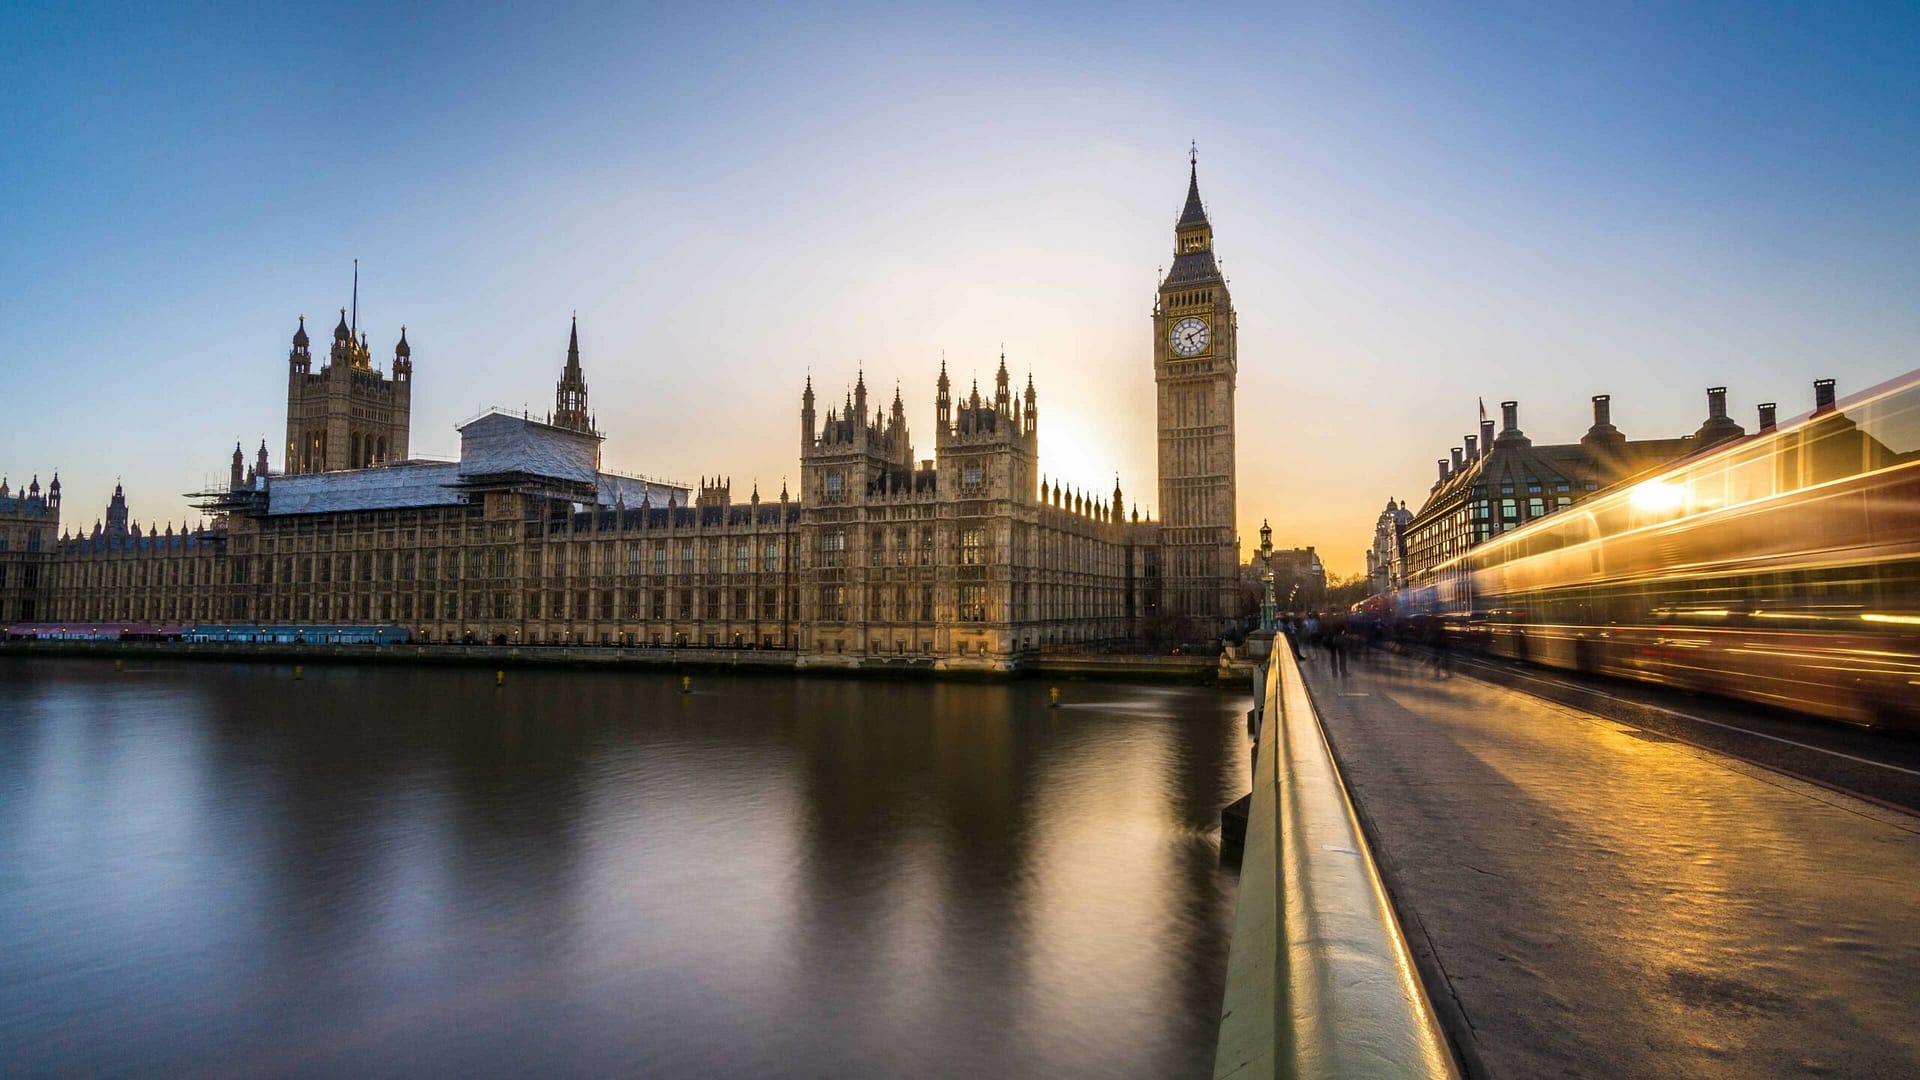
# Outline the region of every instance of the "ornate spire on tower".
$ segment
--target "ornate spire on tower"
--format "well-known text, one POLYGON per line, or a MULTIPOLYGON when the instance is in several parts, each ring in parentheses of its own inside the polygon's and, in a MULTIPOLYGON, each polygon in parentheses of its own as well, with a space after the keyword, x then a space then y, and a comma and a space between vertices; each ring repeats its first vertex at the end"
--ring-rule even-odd
POLYGON ((556 387, 556 404, 552 422, 554 426, 590 434, 597 434, 588 407, 588 387, 581 368, 577 329, 577 311, 571 323, 567 357, 561 378, 556 387))

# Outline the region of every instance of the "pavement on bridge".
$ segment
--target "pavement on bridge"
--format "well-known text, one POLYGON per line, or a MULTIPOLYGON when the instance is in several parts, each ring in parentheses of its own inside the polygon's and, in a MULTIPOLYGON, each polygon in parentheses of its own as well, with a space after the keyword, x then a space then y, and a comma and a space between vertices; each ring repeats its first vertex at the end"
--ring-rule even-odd
POLYGON ((1437 680, 1412 658, 1383 656, 1337 680, 1319 653, 1303 664, 1313 698, 1442 1016, 1463 1027, 1469 1068, 1500 1078, 1600 1077, 1920 1076, 1920 819, 1587 713, 1463 676, 1437 680))

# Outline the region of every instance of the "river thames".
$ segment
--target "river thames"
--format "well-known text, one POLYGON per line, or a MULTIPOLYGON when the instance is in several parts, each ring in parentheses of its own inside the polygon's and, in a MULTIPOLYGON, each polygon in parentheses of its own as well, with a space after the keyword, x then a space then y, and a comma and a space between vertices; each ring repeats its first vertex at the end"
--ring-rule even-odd
POLYGON ((332 666, 223 665, 0 658, 0 1071, 232 1074, 620 1074, 662 1076, 1204 1077, 1211 1068, 1236 884, 1219 860, 1218 811, 1247 789, 1246 690, 1070 682, 1050 709, 1045 682, 974 683, 696 676, 689 695, 667 674, 511 670, 502 688, 482 669, 332 666))

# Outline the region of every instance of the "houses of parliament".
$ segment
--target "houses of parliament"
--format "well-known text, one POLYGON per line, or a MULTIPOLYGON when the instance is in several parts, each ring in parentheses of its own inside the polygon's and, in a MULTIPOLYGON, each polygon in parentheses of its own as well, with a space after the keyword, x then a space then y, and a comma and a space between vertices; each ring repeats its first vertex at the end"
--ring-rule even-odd
POLYGON ((808 377, 799 396, 799 491, 739 492, 719 477, 688 487, 606 469, 575 324, 548 415, 493 410, 461 425, 458 462, 408 457, 414 358, 403 327, 386 372, 376 367, 366 335, 345 309, 322 356, 316 356, 302 318, 288 353, 286 436, 276 471, 269 446, 233 451, 227 483, 196 496, 210 523, 192 530, 141 528, 118 486, 103 518, 87 529, 61 530, 58 480, 15 494, 0 484, 0 624, 360 624, 403 627, 414 641, 787 648, 821 661, 905 656, 957 667, 1007 667, 1042 649, 1105 647, 1153 636, 1193 639, 1230 634, 1241 614, 1235 517, 1234 396, 1237 361, 1235 315, 1191 161, 1188 191, 1175 227, 1175 252, 1152 309, 1160 519, 1144 519, 1117 479, 1112 492, 1072 491, 1044 475, 1037 387, 1012 381, 1003 354, 991 387, 955 386, 942 364, 934 385, 932 456, 918 458, 902 397, 871 398, 862 370, 843 401, 820 400, 808 377))

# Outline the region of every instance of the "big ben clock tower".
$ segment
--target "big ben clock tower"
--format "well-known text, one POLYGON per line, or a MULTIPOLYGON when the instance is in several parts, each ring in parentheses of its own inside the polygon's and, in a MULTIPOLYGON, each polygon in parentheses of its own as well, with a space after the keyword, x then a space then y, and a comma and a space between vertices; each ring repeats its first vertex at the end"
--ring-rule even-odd
POLYGON ((1228 628, 1235 613, 1239 551, 1236 532, 1235 432, 1236 322, 1226 283, 1215 261, 1212 231, 1197 187, 1197 155, 1190 155, 1190 182, 1185 204, 1176 226, 1176 249, 1172 265, 1159 287, 1154 316, 1154 364, 1157 394, 1159 499, 1161 508, 1163 598, 1165 611, 1192 619, 1198 628, 1214 635, 1228 628))

